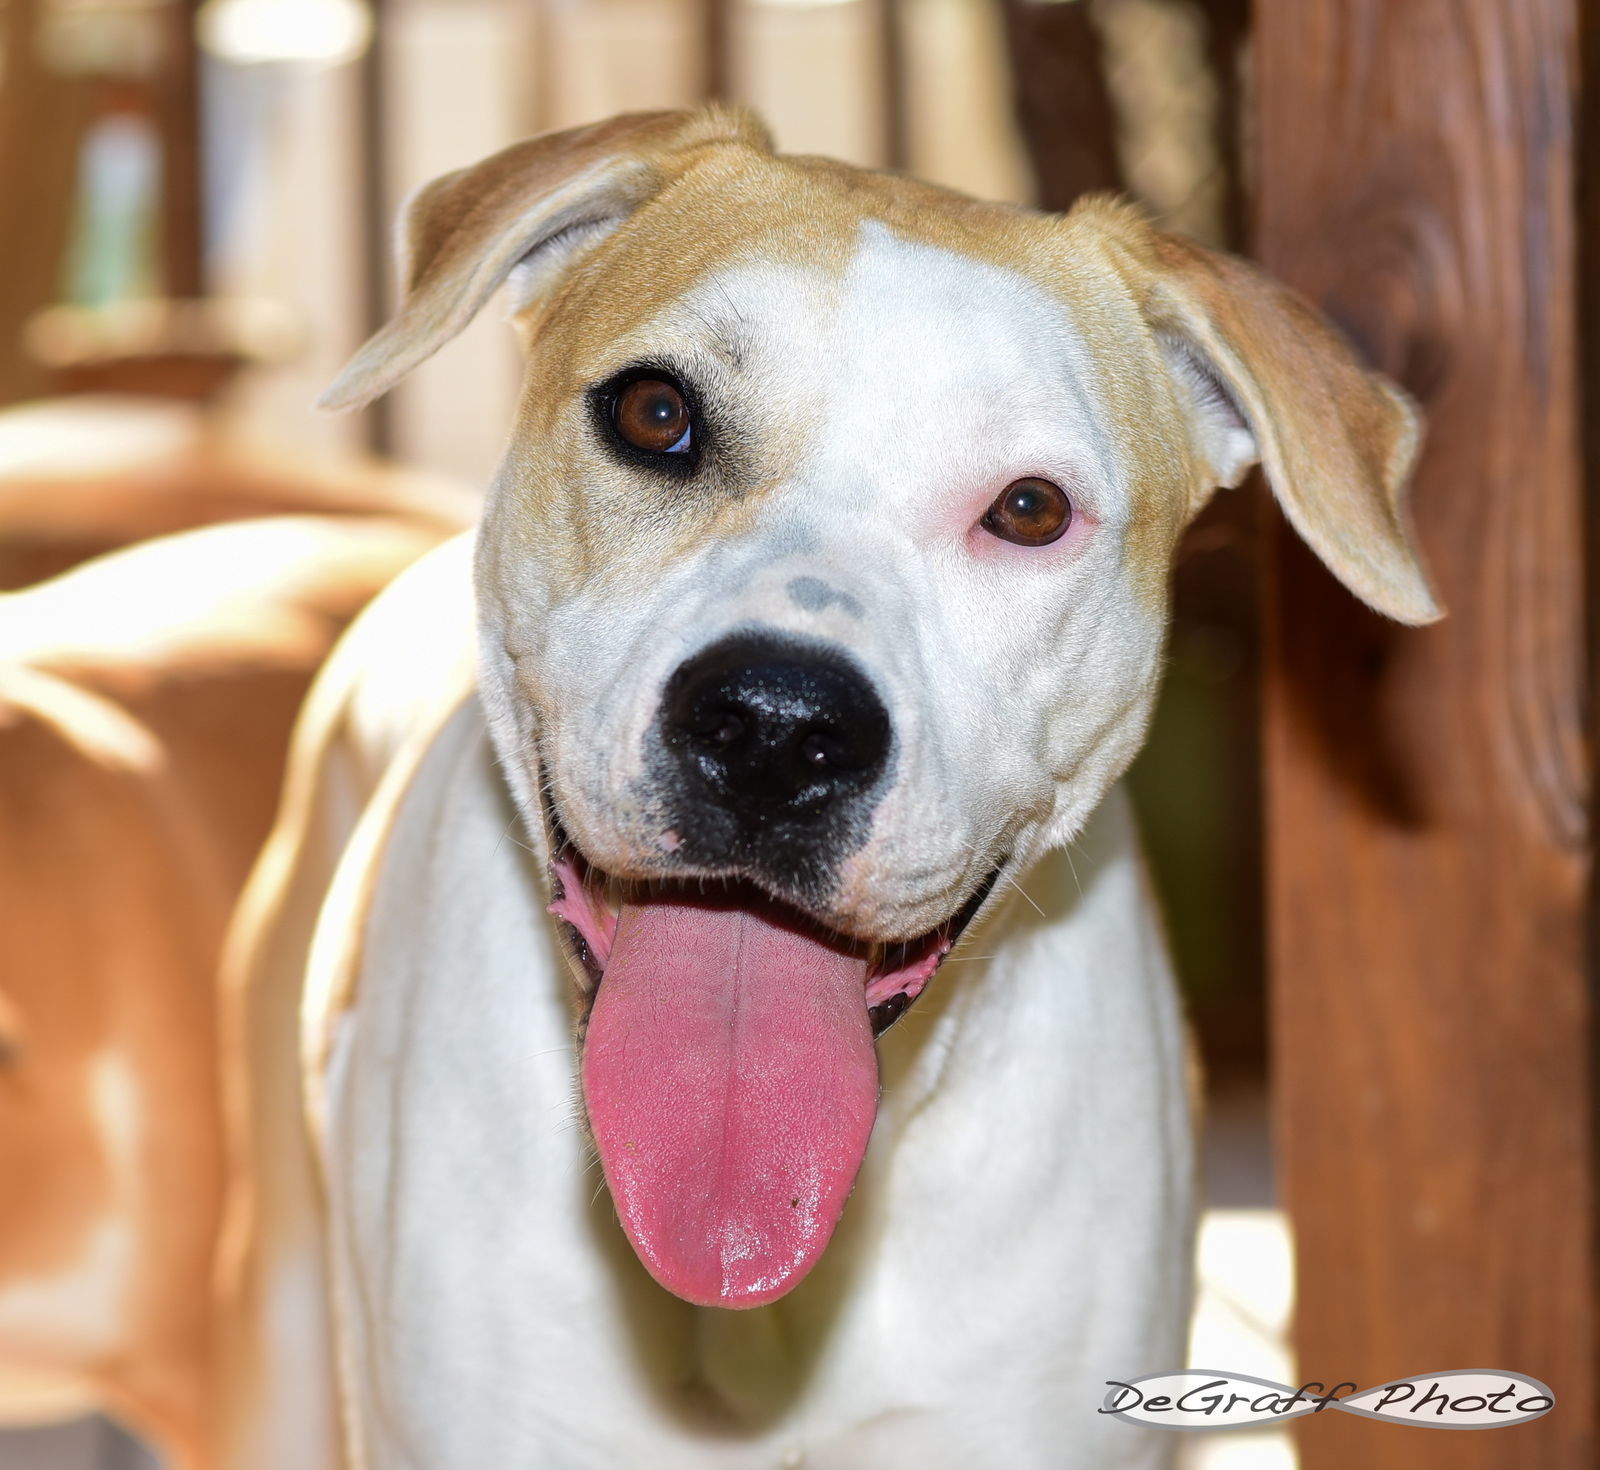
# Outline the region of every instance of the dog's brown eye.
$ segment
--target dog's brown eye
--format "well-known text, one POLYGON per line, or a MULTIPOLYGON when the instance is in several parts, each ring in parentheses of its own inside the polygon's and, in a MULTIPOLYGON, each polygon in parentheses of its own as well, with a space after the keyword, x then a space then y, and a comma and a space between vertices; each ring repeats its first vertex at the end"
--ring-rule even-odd
POLYGON ((614 421, 617 432, 626 442, 641 450, 657 453, 684 453, 691 447, 692 431, 690 413, 682 392, 673 384, 662 379, 644 378, 628 384, 615 399, 614 421))
POLYGON ((1025 546, 1043 546, 1060 538, 1070 526, 1072 515, 1071 501, 1060 487, 1044 479, 1030 477, 1015 481, 1005 489, 988 510, 981 523, 986 530, 1003 540, 1025 546))

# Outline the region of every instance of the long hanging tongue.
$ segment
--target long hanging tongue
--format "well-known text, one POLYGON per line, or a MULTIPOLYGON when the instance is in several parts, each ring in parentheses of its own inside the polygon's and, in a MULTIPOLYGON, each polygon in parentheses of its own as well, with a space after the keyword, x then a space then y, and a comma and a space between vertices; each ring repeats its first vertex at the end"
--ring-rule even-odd
POLYGON ((863 1157, 876 1111, 879 1072, 865 999, 865 964, 760 913, 676 900, 624 904, 587 1031, 582 1071, 585 1099, 606 1177, 626 1233, 647 1269, 668 1291, 699 1305, 754 1307, 786 1293, 811 1269, 829 1240, 863 1157))

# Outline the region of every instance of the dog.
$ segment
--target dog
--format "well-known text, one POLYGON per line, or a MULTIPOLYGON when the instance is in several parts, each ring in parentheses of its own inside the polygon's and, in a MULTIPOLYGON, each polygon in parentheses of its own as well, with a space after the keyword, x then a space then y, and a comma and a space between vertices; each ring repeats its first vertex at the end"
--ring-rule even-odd
POLYGON ((1158 231, 1130 207, 1099 197, 1052 217, 814 158, 781 156, 745 111, 639 114, 531 140, 424 187, 406 209, 403 304, 328 393, 331 407, 368 402, 443 344, 508 281, 528 363, 518 415, 471 551, 457 543, 412 569, 364 616, 313 698, 296 784, 235 951, 269 1022, 249 1044, 259 1118, 303 1084, 306 1134, 263 1150, 262 1214, 248 1271, 263 1360, 237 1384, 235 1463, 401 1467, 1148 1467, 1167 1464, 1171 1438, 1099 1414, 1108 1381, 1181 1366, 1188 1309, 1194 1171, 1183 1024, 1120 778, 1144 736, 1160 673, 1173 548, 1208 496, 1260 463, 1290 522, 1358 598, 1411 625, 1440 615, 1408 534, 1403 491, 1420 436, 1417 412, 1308 306, 1251 266, 1158 231), (296 1369, 336 1362, 337 1396, 296 1369), (299 1057, 288 1046, 304 981, 299 1057))
POLYGON ((147 1438, 176 1470, 210 1464, 213 1340, 211 1290, 225 1172, 215 993, 220 946, 234 901, 273 821, 292 723, 312 676, 343 627, 386 582, 445 537, 444 526, 396 507, 391 515, 281 517, 246 521, 150 540, 0 599, 0 1173, 9 1183, 0 1217, 0 1423, 34 1422, 103 1408, 147 1438))

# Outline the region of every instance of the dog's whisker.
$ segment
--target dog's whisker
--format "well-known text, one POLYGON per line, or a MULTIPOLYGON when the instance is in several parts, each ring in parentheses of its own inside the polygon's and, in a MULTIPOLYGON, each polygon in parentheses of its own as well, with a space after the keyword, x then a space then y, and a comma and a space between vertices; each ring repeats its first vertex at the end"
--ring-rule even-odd
POLYGON ((1074 864, 1071 849, 1074 843, 1069 842, 1061 849, 1080 898, 1083 898, 1083 889, 1074 864))
POLYGON ((1018 879, 1009 874, 1004 874, 1004 879, 1008 886, 1020 895, 1035 911, 1042 918, 1047 918, 1045 911, 1026 891, 1018 879))
MULTIPOLYGON (((529 855, 537 858, 541 855, 530 845, 515 837, 510 837, 510 841, 520 849, 529 855)), ((509 836, 509 832, 503 836, 503 841, 505 836, 509 836)))
POLYGON ((497 840, 493 852, 497 855, 501 847, 511 832, 512 828, 520 818, 514 813, 497 840))

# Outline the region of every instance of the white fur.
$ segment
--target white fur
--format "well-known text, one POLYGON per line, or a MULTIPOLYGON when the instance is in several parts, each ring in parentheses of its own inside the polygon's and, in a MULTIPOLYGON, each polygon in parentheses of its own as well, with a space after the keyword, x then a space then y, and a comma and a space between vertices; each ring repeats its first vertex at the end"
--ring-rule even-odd
MULTIPOLYGON (((801 450, 744 534, 642 575, 639 557, 600 567, 581 589, 553 592, 525 531, 539 457, 514 454, 497 484, 478 543, 479 695, 417 706, 376 758, 349 729, 324 744, 328 808, 362 809, 319 920, 304 1020, 308 1094, 331 1216, 331 1276, 352 1464, 379 1470, 767 1467, 1129 1470, 1166 1464, 1171 1439, 1097 1414, 1106 1381, 1179 1366, 1188 1308, 1192 1163, 1178 1010, 1124 797, 1108 790, 1139 743, 1153 696, 1163 628, 1128 563, 1134 494, 1079 331, 1022 276, 868 228, 844 280, 823 281, 775 263, 731 270, 615 347, 618 363, 667 349, 709 364, 719 332, 740 344, 721 389, 772 415, 801 450), (1003 851, 1014 877, 908 1017, 881 1041, 884 1097, 858 1186, 822 1263, 789 1297, 748 1313, 693 1308, 657 1288, 629 1250, 585 1151, 576 1098, 570 979, 550 928, 534 788, 548 774, 574 837, 601 866, 647 866, 660 835, 641 823, 642 741, 672 667, 734 626, 752 622, 843 642, 883 690, 899 739, 894 777, 828 920, 867 935, 908 936, 946 917, 1003 851), (994 494, 1028 473, 1070 484, 1084 517, 1079 540, 1035 554, 968 536, 994 494), (806 610, 785 589, 798 576, 819 578, 860 605, 806 610)), ((380 600, 355 636, 398 648, 442 583, 421 572, 380 600)), ((455 649, 416 654, 416 682, 446 692, 455 649)), ((360 669, 345 658, 335 699, 371 709, 360 669)), ((336 849, 351 822, 317 823, 336 849)))
POLYGON ((1025 883, 1042 914, 1015 898, 972 938, 972 958, 954 966, 882 1045, 886 1089, 868 1159, 842 1225, 816 1273, 779 1304, 741 1314, 693 1308, 662 1293, 631 1255, 588 1162, 576 1114, 567 973, 543 917, 540 872, 516 837, 516 819, 473 704, 448 724, 404 800, 371 905, 357 1002, 334 1042, 326 1106, 338 1297, 363 1466, 467 1470, 487 1464, 561 1467, 662 1466, 1126 1466, 1158 1464, 1167 1441, 1096 1414, 1105 1382, 1179 1362, 1188 1301, 1186 1253, 1190 1175, 1180 1027, 1123 800, 1109 802, 1073 853, 1043 862, 1025 883))

